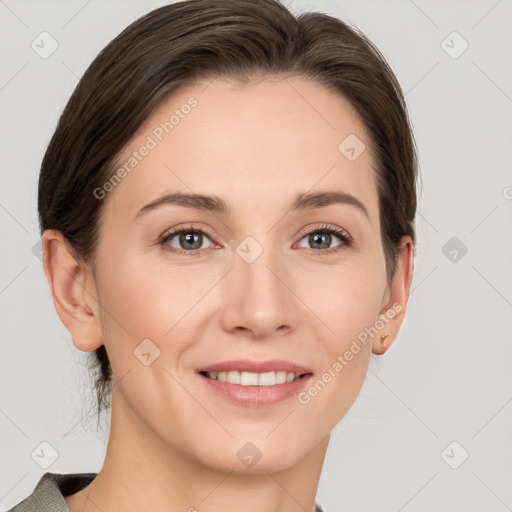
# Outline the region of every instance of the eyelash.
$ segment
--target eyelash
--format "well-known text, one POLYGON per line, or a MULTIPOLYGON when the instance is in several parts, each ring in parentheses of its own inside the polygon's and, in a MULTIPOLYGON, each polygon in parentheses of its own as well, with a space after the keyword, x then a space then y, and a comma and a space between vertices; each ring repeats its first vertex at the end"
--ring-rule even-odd
MULTIPOLYGON (((313 234, 322 233, 333 234, 339 237, 342 243, 334 248, 328 249, 308 249, 315 254, 331 254, 336 253, 348 247, 352 247, 353 241, 352 237, 344 230, 335 226, 324 224, 316 228, 303 234, 300 239, 301 240, 313 234)), ((190 256, 199 256, 204 249, 198 249, 190 251, 179 250, 175 248, 171 248, 167 243, 174 237, 182 233, 192 233, 205 235, 213 242, 214 238, 207 229, 201 228, 195 228, 192 226, 176 229, 164 235, 158 240, 158 244, 162 245, 165 249, 172 253, 190 256)))

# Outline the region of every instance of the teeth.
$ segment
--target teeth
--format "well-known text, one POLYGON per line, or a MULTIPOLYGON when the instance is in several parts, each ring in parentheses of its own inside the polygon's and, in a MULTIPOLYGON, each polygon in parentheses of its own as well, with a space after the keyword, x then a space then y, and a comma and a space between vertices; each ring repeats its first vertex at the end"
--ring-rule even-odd
POLYGON ((232 371, 224 372, 208 372, 207 376, 212 379, 234 384, 238 384, 246 386, 252 385, 269 386, 278 384, 282 384, 293 381, 296 377, 294 373, 283 371, 273 371, 262 373, 232 371))
POLYGON ((226 380, 232 383, 239 384, 240 384, 241 377, 240 372, 236 371, 231 371, 227 372, 225 379, 226 380))
MULTIPOLYGON (((239 373, 240 377, 239 383, 246 386, 249 385, 258 385, 259 376, 257 373, 247 372, 236 372, 234 373, 239 373)), ((227 381, 230 382, 232 381, 227 381)))

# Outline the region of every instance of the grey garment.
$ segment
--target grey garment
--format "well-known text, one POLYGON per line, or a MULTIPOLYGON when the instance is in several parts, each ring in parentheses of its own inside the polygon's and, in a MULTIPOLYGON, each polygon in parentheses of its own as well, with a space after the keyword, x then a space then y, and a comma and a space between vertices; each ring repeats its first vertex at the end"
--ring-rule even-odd
POLYGON ((65 474, 53 473, 47 472, 40 479, 31 495, 26 498, 8 512, 70 512, 63 496, 69 496, 79 491, 85 487, 96 477, 97 473, 85 473, 65 474))
MULTIPOLYGON (((63 496, 69 496, 81 490, 85 487, 96 477, 97 473, 83 473, 67 474, 51 473, 47 472, 42 476, 31 495, 7 512, 70 512, 63 496)), ((324 512, 317 502, 315 512, 324 512)))

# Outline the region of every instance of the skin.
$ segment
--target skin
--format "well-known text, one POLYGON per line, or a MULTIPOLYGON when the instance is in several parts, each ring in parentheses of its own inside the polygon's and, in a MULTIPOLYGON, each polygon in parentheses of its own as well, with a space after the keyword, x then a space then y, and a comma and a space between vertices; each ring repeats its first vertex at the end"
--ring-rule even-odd
MULTIPOLYGON (((111 430, 105 461, 96 479, 82 491, 64 499, 71 511, 117 511, 193 510, 215 512, 244 511, 312 511, 330 432, 343 417, 359 394, 372 353, 382 354, 393 344, 403 320, 412 277, 413 249, 410 237, 403 237, 396 272, 388 283, 381 238, 375 173, 366 130, 347 100, 318 84, 298 79, 253 81, 243 87, 220 79, 183 88, 162 102, 135 135, 119 160, 123 163, 172 112, 194 96, 199 104, 106 196, 94 266, 76 263, 58 231, 46 230, 43 237, 44 267, 57 311, 78 349, 90 352, 105 343, 114 373, 111 430), (356 337, 396 304, 403 307, 385 326, 385 345, 378 334, 307 404, 300 404, 296 396, 259 409, 235 404, 210 391, 195 371, 200 366, 233 359, 284 359, 310 368, 315 382, 349 347, 356 337), (135 219, 137 211, 166 192, 191 192, 221 196, 231 209, 229 215, 168 204, 135 219), (356 197, 365 206, 368 216, 351 204, 335 204, 311 210, 287 212, 292 201, 299 192, 341 190, 356 197), (199 257, 172 253, 157 241, 174 227, 188 227, 191 221, 196 229, 207 229, 212 236, 204 235, 199 257), (354 238, 350 247, 335 235, 317 250, 307 235, 324 224, 341 228, 354 238), (341 141, 353 132, 368 148, 352 163, 337 149, 341 141), (160 356, 146 367, 132 352, 148 337, 160 349, 160 356), (235 250, 250 235, 264 249, 260 256, 249 264, 235 250), (249 441, 263 454, 252 468, 243 465, 236 454, 249 441)), ((177 235, 166 246, 189 252, 177 235)))

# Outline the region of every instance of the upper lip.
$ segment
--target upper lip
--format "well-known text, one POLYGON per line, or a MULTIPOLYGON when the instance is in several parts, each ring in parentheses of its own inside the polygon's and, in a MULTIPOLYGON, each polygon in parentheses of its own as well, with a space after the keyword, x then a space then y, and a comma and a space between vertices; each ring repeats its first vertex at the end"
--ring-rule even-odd
POLYGON ((273 371, 284 371, 294 373, 296 376, 312 372, 305 367, 287 361, 274 359, 274 360, 261 361, 245 360, 235 360, 219 362, 206 366, 197 369, 198 372, 210 372, 233 371, 242 371, 258 373, 263 373, 273 371))

